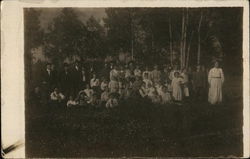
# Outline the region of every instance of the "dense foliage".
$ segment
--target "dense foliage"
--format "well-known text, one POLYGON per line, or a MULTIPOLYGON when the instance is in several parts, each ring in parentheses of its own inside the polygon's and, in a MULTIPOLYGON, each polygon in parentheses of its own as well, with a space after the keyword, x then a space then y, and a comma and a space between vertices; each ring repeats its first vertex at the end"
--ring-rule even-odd
POLYGON ((76 11, 71 8, 63 8, 60 12, 50 23, 47 30, 42 30, 39 24, 39 17, 41 10, 28 9, 25 13, 26 19, 26 39, 27 51, 40 45, 43 46, 45 55, 51 59, 56 65, 62 63, 66 57, 72 59, 77 56, 84 60, 88 58, 103 58, 109 55, 116 56, 121 52, 126 52, 138 61, 150 62, 155 61, 162 63, 177 63, 184 67, 200 64, 210 65, 212 60, 219 59, 231 67, 232 59, 236 58, 238 62, 236 71, 242 68, 239 62, 241 62, 242 48, 241 44, 242 40, 242 9, 238 8, 109 8, 105 9, 106 16, 102 19, 97 19, 92 15, 85 21, 81 21, 76 11))

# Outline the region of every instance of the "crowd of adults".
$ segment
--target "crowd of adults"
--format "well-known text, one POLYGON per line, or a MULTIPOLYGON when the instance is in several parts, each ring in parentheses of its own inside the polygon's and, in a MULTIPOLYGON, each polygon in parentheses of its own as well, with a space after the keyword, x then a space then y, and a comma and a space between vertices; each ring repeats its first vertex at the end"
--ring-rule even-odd
POLYGON ((220 103, 222 100, 222 87, 224 80, 223 70, 219 66, 217 61, 212 69, 208 70, 203 66, 198 65, 194 68, 187 68, 179 69, 178 65, 171 66, 169 65, 155 65, 151 66, 138 64, 133 62, 127 64, 111 63, 105 63, 101 69, 97 70, 94 66, 87 68, 78 61, 76 62, 70 65, 66 63, 63 66, 63 70, 56 70, 51 63, 47 63, 46 68, 44 68, 40 84, 34 88, 34 93, 32 93, 34 100, 39 101, 56 106, 74 107, 77 106, 88 106, 110 108, 119 106, 119 103, 131 99, 139 99, 146 100, 154 104, 160 104, 165 105, 171 103, 182 105, 185 101, 190 99, 195 100, 208 100, 209 103, 214 104, 220 103))

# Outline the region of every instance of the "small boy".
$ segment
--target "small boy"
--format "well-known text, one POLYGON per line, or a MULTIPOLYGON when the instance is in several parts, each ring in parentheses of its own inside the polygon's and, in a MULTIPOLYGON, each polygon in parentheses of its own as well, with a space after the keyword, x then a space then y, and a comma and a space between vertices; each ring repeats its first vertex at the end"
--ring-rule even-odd
POLYGON ((59 92, 58 88, 55 88, 53 92, 52 92, 50 96, 51 100, 55 102, 60 103, 65 99, 65 96, 60 92, 59 92))
POLYGON ((101 101, 102 103, 106 103, 108 101, 109 97, 109 89, 106 87, 104 91, 101 95, 101 101))
POLYGON ((77 104, 77 103, 73 98, 73 96, 69 96, 69 99, 67 103, 67 107, 70 107, 78 105, 77 104))
POLYGON ((166 104, 170 102, 171 100, 171 96, 170 92, 169 92, 167 87, 166 86, 162 86, 162 88, 159 94, 159 95, 161 98, 161 104, 166 104))
POLYGON ((107 109, 112 108, 119 106, 118 105, 118 101, 114 94, 112 93, 111 92, 110 97, 106 104, 106 108, 109 108, 107 109))
MULTIPOLYGON (((93 89, 90 88, 89 84, 86 84, 86 89, 83 90, 83 91, 86 95, 86 96, 88 103, 91 99, 94 92, 93 89)), ((79 92, 79 93, 80 94, 82 91, 79 92)))
POLYGON ((109 84, 109 88, 111 93, 117 93, 119 89, 119 84, 117 80, 117 78, 112 78, 114 79, 110 81, 109 84))

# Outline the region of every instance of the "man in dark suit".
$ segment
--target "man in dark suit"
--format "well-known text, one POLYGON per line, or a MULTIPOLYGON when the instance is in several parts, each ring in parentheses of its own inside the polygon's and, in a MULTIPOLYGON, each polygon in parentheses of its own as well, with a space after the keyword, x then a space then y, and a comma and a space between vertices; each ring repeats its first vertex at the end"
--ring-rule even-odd
POLYGON ((46 99, 47 99, 49 95, 53 89, 54 86, 55 88, 55 76, 54 72, 51 67, 51 63, 47 63, 46 65, 46 69, 43 71, 42 76, 42 80, 43 92, 46 99))
POLYGON ((69 96, 71 87, 70 74, 69 67, 67 63, 65 63, 62 71, 60 74, 59 79, 60 83, 60 87, 63 94, 67 97, 69 96))
POLYGON ((71 74, 72 90, 72 94, 75 95, 79 93, 77 92, 79 92, 81 88, 80 85, 82 80, 82 76, 81 69, 80 65, 78 61, 76 61, 72 69, 71 74))

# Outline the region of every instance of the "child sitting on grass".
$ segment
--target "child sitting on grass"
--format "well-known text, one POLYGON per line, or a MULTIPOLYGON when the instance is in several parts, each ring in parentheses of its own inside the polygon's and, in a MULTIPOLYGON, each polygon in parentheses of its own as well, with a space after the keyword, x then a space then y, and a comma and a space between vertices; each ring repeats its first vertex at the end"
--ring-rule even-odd
POLYGON ((50 98, 53 104, 58 105, 56 104, 61 104, 65 98, 65 96, 60 92, 58 88, 55 88, 53 92, 50 94, 50 98))
POLYGON ((84 90, 79 92, 79 94, 83 92, 85 93, 87 100, 88 104, 89 103, 91 99, 94 92, 93 89, 91 89, 89 84, 86 84, 86 89, 84 89, 84 90))
POLYGON ((105 78, 103 78, 103 81, 102 81, 100 86, 102 91, 105 91, 106 87, 107 89, 109 84, 107 79, 105 78))
POLYGON ((77 99, 76 97, 76 102, 78 106, 86 106, 87 104, 88 97, 87 96, 85 93, 86 92, 80 91, 82 92, 79 92, 77 99))
POLYGON ((77 104, 77 103, 73 98, 73 96, 69 96, 69 99, 67 103, 67 107, 70 107, 78 105, 77 104))
POLYGON ((114 77, 113 80, 112 79, 109 83, 109 88, 111 93, 117 93, 119 89, 119 84, 117 80, 118 79, 114 77))
POLYGON ((140 95, 142 98, 146 98, 148 94, 148 89, 146 87, 146 83, 144 82, 142 82, 141 88, 139 90, 140 95))
POLYGON ((109 97, 109 89, 106 87, 104 91, 101 95, 101 101, 102 103, 106 103, 108 101, 109 97))
POLYGON ((93 107, 97 107, 95 108, 100 107, 100 99, 98 99, 98 97, 96 93, 95 92, 92 96, 91 100, 90 101, 90 105, 93 107))
POLYGON ((158 91, 153 91, 151 97, 150 98, 153 104, 160 104, 161 103, 161 99, 157 92, 158 91))
POLYGON ((170 102, 171 100, 171 96, 170 92, 169 92, 167 87, 166 86, 162 86, 162 88, 159 94, 159 95, 161 98, 161 104, 166 104, 170 102))
POLYGON ((117 107, 118 105, 118 99, 116 98, 114 93, 112 93, 111 92, 110 97, 106 104, 106 108, 110 109, 111 108, 117 107))

